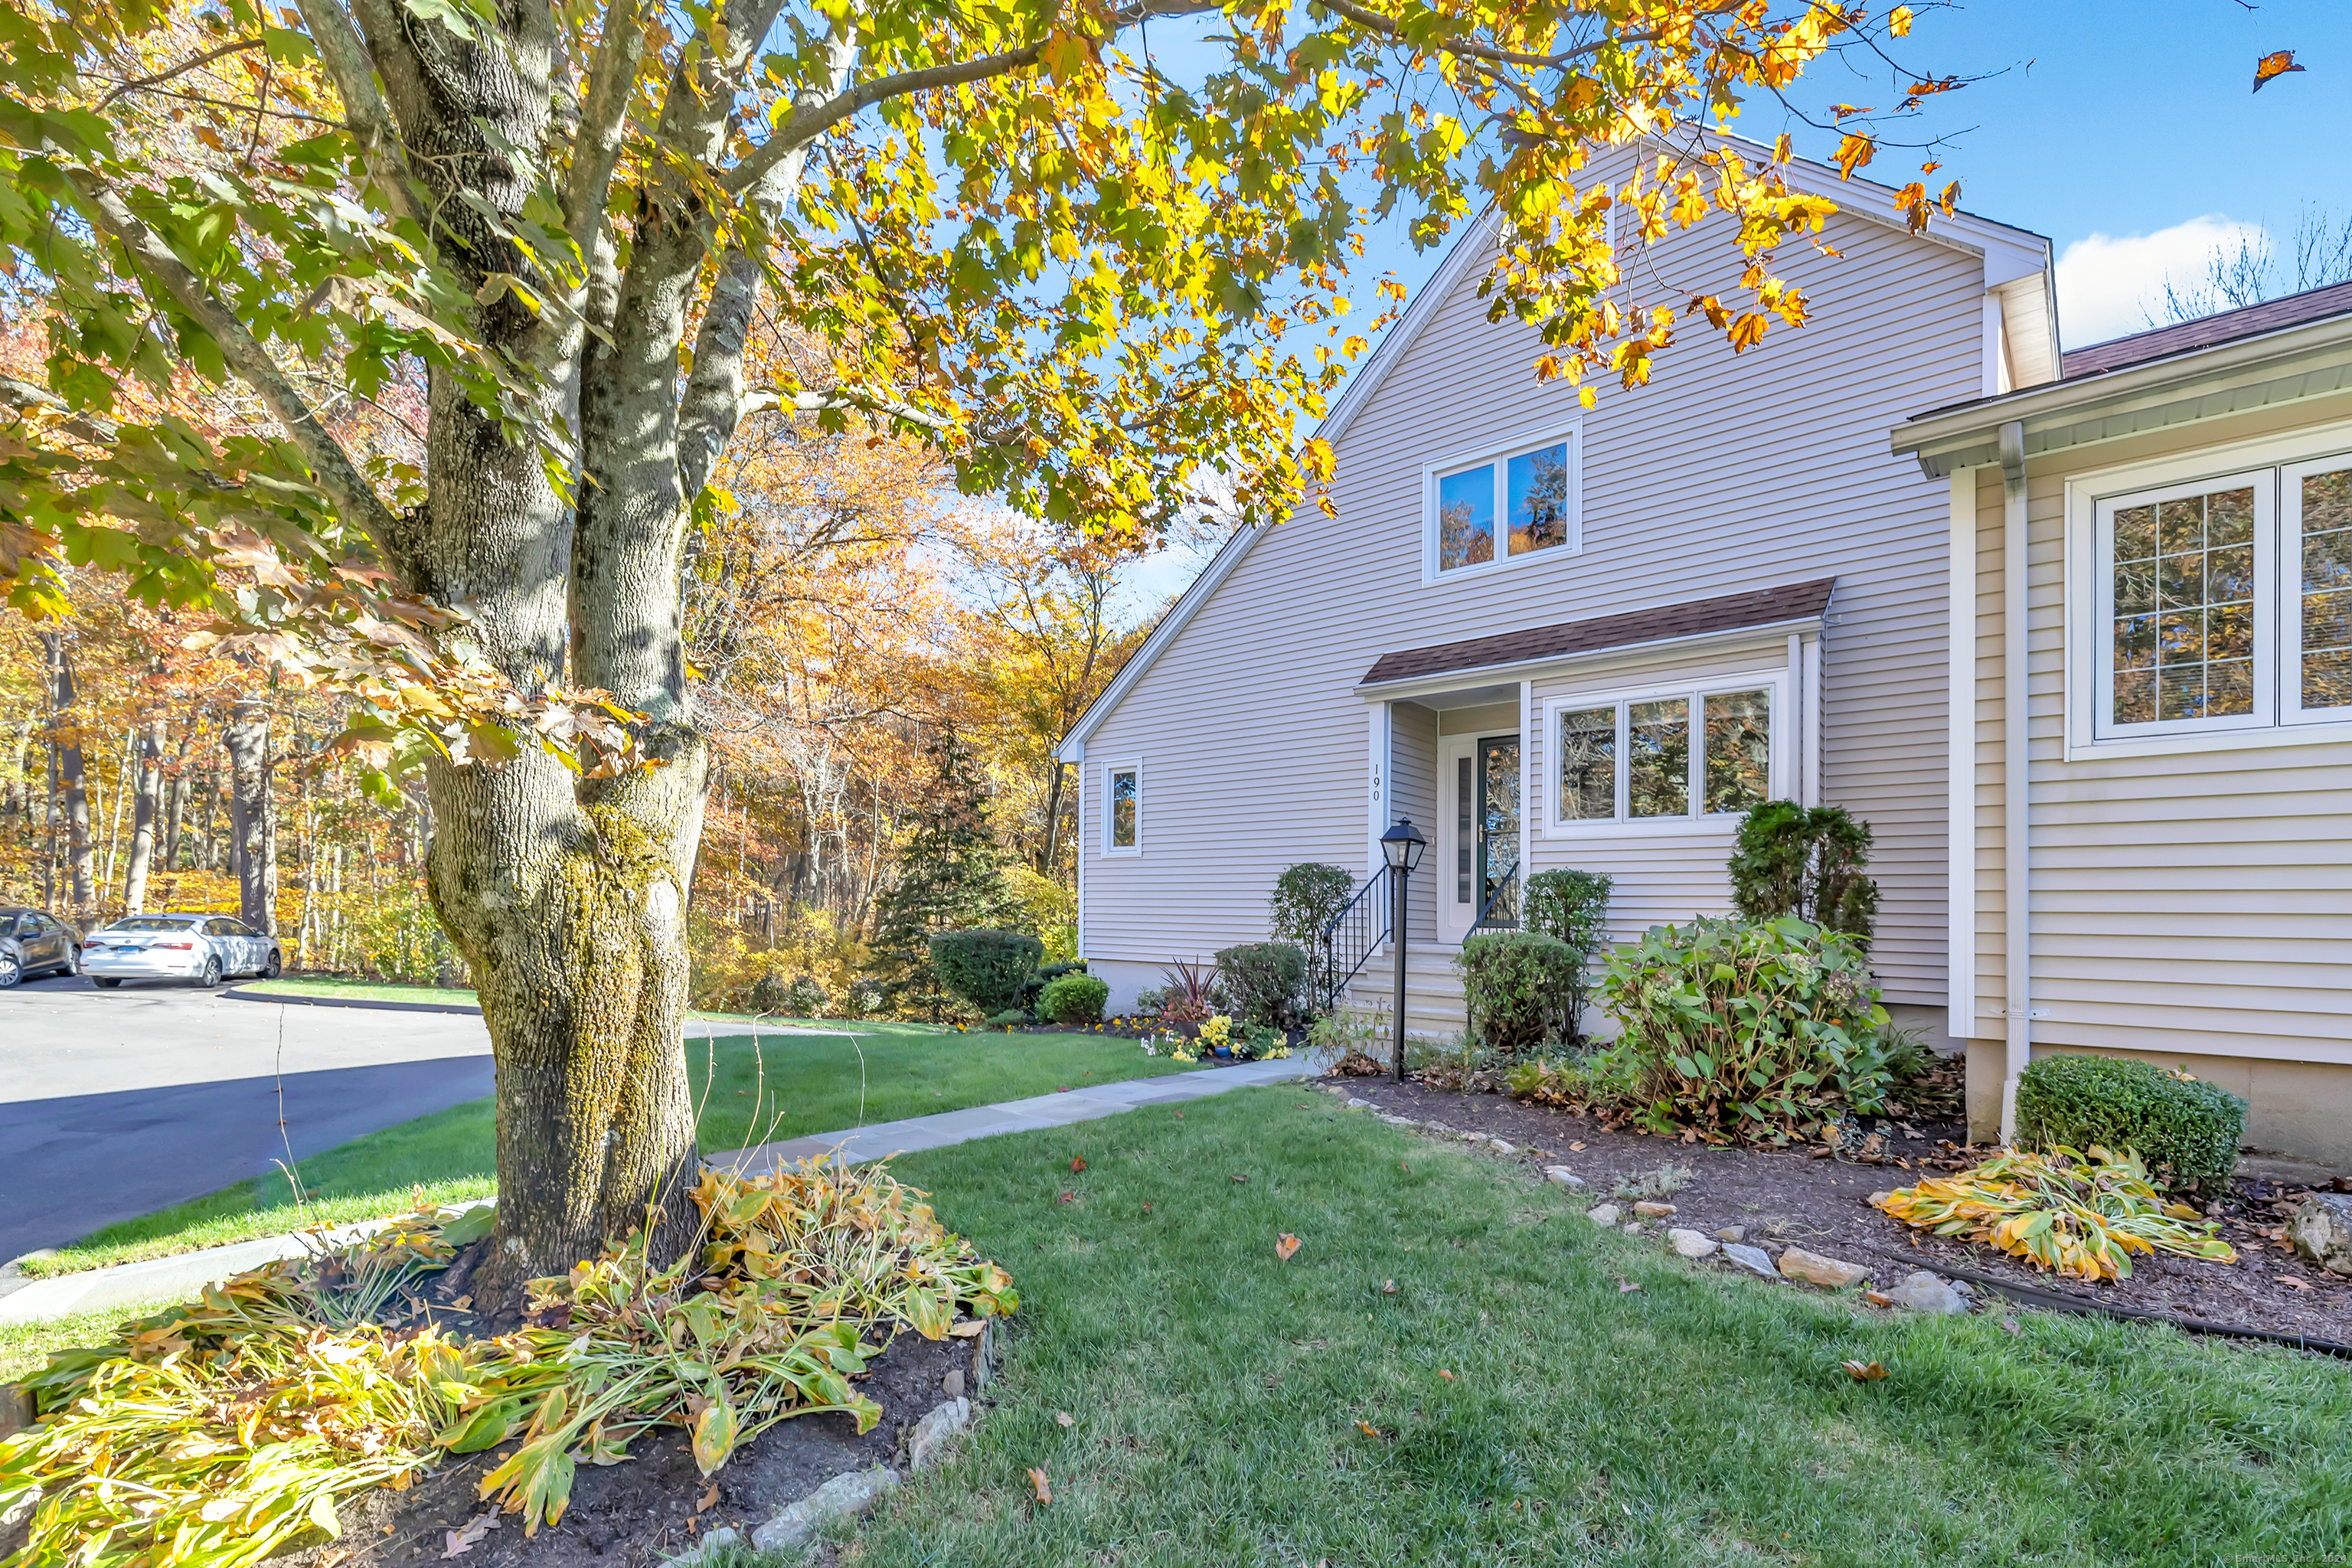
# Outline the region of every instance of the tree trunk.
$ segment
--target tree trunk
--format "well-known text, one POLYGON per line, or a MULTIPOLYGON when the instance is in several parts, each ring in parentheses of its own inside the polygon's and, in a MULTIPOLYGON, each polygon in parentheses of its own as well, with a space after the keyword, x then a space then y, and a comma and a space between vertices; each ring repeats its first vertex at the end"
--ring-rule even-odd
POLYGON ((131 914, 142 913, 155 841, 163 780, 163 754, 166 721, 159 716, 151 718, 144 730, 139 753, 139 770, 134 805, 133 826, 125 879, 125 910, 131 914))
POLYGON ((167 876, 179 870, 192 783, 188 768, 188 760, 196 727, 195 715, 192 712, 183 730, 169 788, 169 803, 163 848, 163 863, 167 876))
POLYGON ((231 866, 239 884, 240 917, 247 924, 274 935, 274 870, 268 852, 272 841, 268 760, 268 709, 263 699, 243 699, 234 704, 225 738, 232 772, 230 822, 231 866))
POLYGON ((52 700, 53 749, 58 806, 66 828, 70 910, 84 919, 94 902, 92 852, 83 756, 74 709, 79 701, 73 669, 59 633, 40 634, 49 664, 52 700))

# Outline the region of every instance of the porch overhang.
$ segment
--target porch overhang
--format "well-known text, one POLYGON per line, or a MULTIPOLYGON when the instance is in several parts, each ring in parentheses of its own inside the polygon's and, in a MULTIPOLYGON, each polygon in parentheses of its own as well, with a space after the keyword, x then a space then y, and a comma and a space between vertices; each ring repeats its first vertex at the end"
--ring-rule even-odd
POLYGON ((1405 698, 1423 692, 1520 679, 1535 670, 1685 645, 1692 647, 1819 630, 1834 589, 1834 576, 1383 654, 1353 689, 1368 700, 1405 698))

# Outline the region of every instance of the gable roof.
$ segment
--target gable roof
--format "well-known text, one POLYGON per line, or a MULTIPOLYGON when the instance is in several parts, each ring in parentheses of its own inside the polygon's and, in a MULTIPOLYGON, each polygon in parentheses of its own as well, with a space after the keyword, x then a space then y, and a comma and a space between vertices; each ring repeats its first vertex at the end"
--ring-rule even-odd
POLYGON ((2170 356, 2352 312, 2352 282, 2343 282, 2095 344, 2063 354, 2063 374, 2068 379, 2103 374, 2170 356))
POLYGON ((1836 579, 1820 579, 1383 654, 1363 678, 1360 687, 1372 687, 1445 674, 1561 658, 1584 654, 1818 619, 1826 610, 1836 579))

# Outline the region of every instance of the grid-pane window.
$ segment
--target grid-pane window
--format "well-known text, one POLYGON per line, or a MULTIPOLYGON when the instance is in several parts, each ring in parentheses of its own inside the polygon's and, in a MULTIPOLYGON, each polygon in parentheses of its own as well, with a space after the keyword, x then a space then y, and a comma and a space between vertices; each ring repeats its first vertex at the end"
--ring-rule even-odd
POLYGON ((1563 820, 1606 820, 1616 816, 1617 705, 1568 710, 1560 715, 1559 727, 1559 791, 1558 816, 1563 820))
POLYGON ((1701 698, 1704 718, 1704 811, 1712 814, 1744 812, 1767 799, 1769 794, 1770 693, 1767 689, 1711 693, 1701 698))
POLYGON ((2114 710, 2117 724, 2237 716, 2254 710, 2255 587, 2254 490, 2245 486, 2118 509, 2113 520, 2114 638, 2114 710))
POLYGON ((1628 715, 1628 814, 1634 818, 1686 816, 1690 810, 1690 700, 1679 698, 1631 704, 1628 715))
POLYGON ((2352 468, 2304 475, 2301 481, 2298 601, 2300 666, 2293 678, 2298 682, 2300 707, 2305 710, 2352 708, 2352 468))
POLYGON ((1134 769, 1118 769, 1110 772, 1108 796, 1108 846, 1114 849, 1135 848, 1139 842, 1139 775, 1134 769))

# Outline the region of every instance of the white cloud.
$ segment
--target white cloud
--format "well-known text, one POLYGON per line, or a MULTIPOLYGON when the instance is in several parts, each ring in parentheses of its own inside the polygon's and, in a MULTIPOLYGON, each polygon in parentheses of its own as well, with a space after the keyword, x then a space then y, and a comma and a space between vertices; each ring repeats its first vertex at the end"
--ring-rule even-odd
POLYGON ((2217 248, 2234 254, 2243 239, 2263 244, 2267 237, 2260 226, 2210 213, 2144 236, 2112 237, 2096 233, 2065 246, 2055 264, 2061 329, 2065 346, 2074 348, 2149 329, 2151 316, 2160 322, 2166 279, 2184 291, 2204 279, 2210 258, 2217 248))

